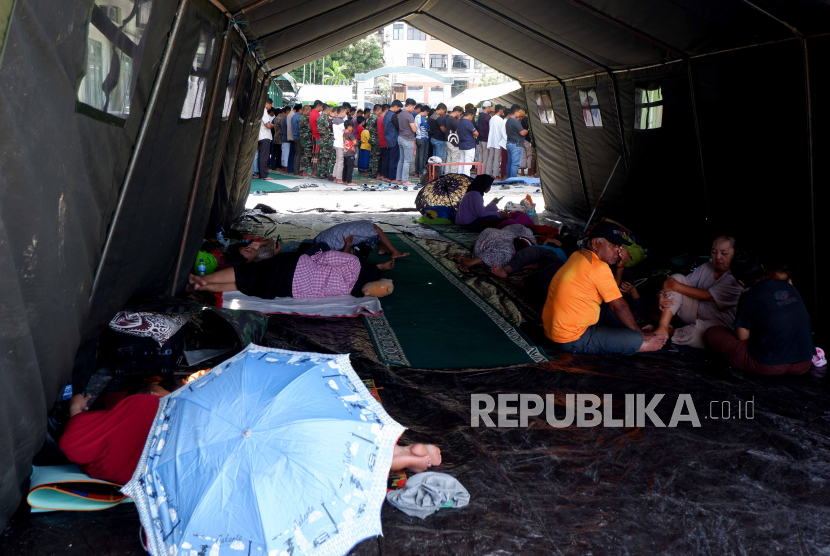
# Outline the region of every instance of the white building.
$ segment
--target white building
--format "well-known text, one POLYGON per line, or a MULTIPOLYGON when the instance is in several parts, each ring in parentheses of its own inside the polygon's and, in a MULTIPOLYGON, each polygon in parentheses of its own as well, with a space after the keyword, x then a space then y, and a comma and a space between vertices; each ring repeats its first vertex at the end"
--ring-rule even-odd
MULTIPOLYGON (((463 52, 420 31, 404 22, 395 22, 378 31, 378 37, 383 44, 384 62, 386 67, 414 67, 426 69, 439 74, 443 77, 451 77, 455 80, 452 85, 450 97, 454 97, 467 88, 481 85, 482 77, 487 66, 463 52)), ((443 84, 423 75, 406 73, 390 75, 390 82, 394 87, 393 97, 401 100, 411 98, 419 102, 425 102, 433 107, 450 99, 445 94, 443 84)))

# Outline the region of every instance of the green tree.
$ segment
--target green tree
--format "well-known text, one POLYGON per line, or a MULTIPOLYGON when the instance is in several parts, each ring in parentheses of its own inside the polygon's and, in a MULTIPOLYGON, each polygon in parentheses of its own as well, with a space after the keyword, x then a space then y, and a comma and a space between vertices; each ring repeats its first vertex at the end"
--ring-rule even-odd
MULTIPOLYGON (((383 67, 383 49, 375 35, 371 35, 341 50, 326 56, 325 59, 318 59, 290 71, 290 73, 299 83, 303 82, 305 67, 305 83, 323 84, 325 76, 330 76, 329 68, 336 62, 340 63, 341 71, 347 82, 353 79, 355 73, 365 73, 383 67)), ((329 83, 328 77, 325 82, 329 83)))
POLYGON ((508 82, 513 80, 512 78, 497 71, 492 69, 484 72, 481 79, 481 86, 486 86, 499 84, 508 82))
POLYGON ((347 70, 347 65, 343 65, 338 61, 333 61, 325 68, 324 82, 327 84, 333 84, 337 85, 347 83, 350 79, 343 73, 347 70))

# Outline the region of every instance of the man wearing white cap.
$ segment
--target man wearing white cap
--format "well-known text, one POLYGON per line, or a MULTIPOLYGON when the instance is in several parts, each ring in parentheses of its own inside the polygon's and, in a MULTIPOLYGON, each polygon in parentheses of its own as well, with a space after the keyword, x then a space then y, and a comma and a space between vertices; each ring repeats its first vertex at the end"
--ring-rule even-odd
POLYGON ((478 136, 480 151, 480 160, 483 166, 483 173, 488 173, 492 164, 492 157, 494 151, 488 148, 488 142, 490 126, 490 112, 492 109, 492 105, 490 101, 485 101, 482 106, 481 112, 476 123, 476 127, 478 131, 478 136))

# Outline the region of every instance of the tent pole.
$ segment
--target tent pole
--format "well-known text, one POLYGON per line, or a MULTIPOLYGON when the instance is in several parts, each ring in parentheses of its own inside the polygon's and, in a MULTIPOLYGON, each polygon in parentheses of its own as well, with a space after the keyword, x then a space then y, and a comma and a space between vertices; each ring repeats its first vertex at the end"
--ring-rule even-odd
POLYGON ((99 286, 101 274, 112 246, 113 238, 124 204, 125 198, 145 140, 149 126, 159 95, 161 84, 167 72, 173 52, 173 48, 183 23, 185 10, 188 4, 188 0, 180 0, 178 6, 172 29, 168 37, 162 57, 141 122, 122 183, 100 258, 95 271, 88 302, 92 303, 99 286))
POLYGON ((622 117, 618 90, 615 76, 610 71, 606 71, 610 79, 615 102, 615 108, 617 115, 617 120, 619 131, 619 135, 621 143, 622 159, 627 173, 629 169, 628 159, 629 161, 629 155, 626 147, 622 117))
POLYGON ((563 97, 566 104, 568 119, 574 151, 577 161, 578 170, 586 207, 586 211, 590 211, 591 208, 587 188, 584 177, 581 160, 577 143, 570 105, 565 84, 560 81, 560 83, 563 93, 563 97))
POLYGON ((181 241, 174 270, 173 281, 170 295, 175 297, 185 252, 199 183, 201 178, 207 144, 213 122, 221 77, 221 72, 227 49, 230 33, 225 33, 214 75, 213 83, 214 83, 206 121, 201 139, 194 178, 191 188, 181 241))
POLYGON ((696 139, 699 156, 704 200, 704 217, 707 222, 709 218, 708 189, 707 186, 704 161, 700 131, 698 114, 696 102, 696 96, 691 62, 687 59, 687 71, 690 90, 692 109, 696 135, 696 139))

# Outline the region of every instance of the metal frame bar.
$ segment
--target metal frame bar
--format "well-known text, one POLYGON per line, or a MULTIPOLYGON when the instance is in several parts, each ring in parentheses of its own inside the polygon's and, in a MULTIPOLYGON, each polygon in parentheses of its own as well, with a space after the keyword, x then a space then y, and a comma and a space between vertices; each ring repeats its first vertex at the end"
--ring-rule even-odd
MULTIPOLYGON (((264 58, 265 62, 286 54, 293 52, 311 44, 313 44, 320 40, 320 35, 314 38, 298 44, 274 54, 264 58)), ((387 13, 412 2, 412 0, 401 0, 401 1, 375 13, 370 17, 375 17, 387 13)), ((358 20, 338 28, 326 33, 327 36, 347 30, 359 24, 363 24, 366 20, 358 20)), ((409 13, 396 17, 395 20, 405 18, 409 13)), ((261 40, 268 40, 266 37, 261 40)), ((292 28, 290 26, 287 30, 292 28)))
POLYGON ((568 118, 568 123, 571 133, 573 147, 577 162, 579 176, 582 187, 583 194, 586 207, 586 211, 590 211, 591 207, 587 187, 585 180, 575 132, 573 118, 565 83, 560 81, 560 85, 562 89, 568 118))
POLYGON ((175 296, 177 292, 182 263, 187 245, 187 240, 190 228, 198 188, 201 178, 208 138, 212 128, 223 66, 229 40, 231 33, 225 33, 219 55, 219 59, 214 72, 213 88, 206 120, 200 143, 195 172, 188 203, 182 236, 174 269, 173 281, 171 287, 171 296, 175 296))
POLYGON ((156 75, 131 154, 108 230, 101 255, 95 271, 88 302, 92 303, 99 287, 101 275, 112 247, 113 237, 123 209, 125 198, 147 135, 147 131, 157 103, 160 88, 168 69, 173 52, 173 48, 183 23, 185 10, 188 4, 188 0, 180 0, 175 16, 172 29, 167 40, 159 68, 156 75))

